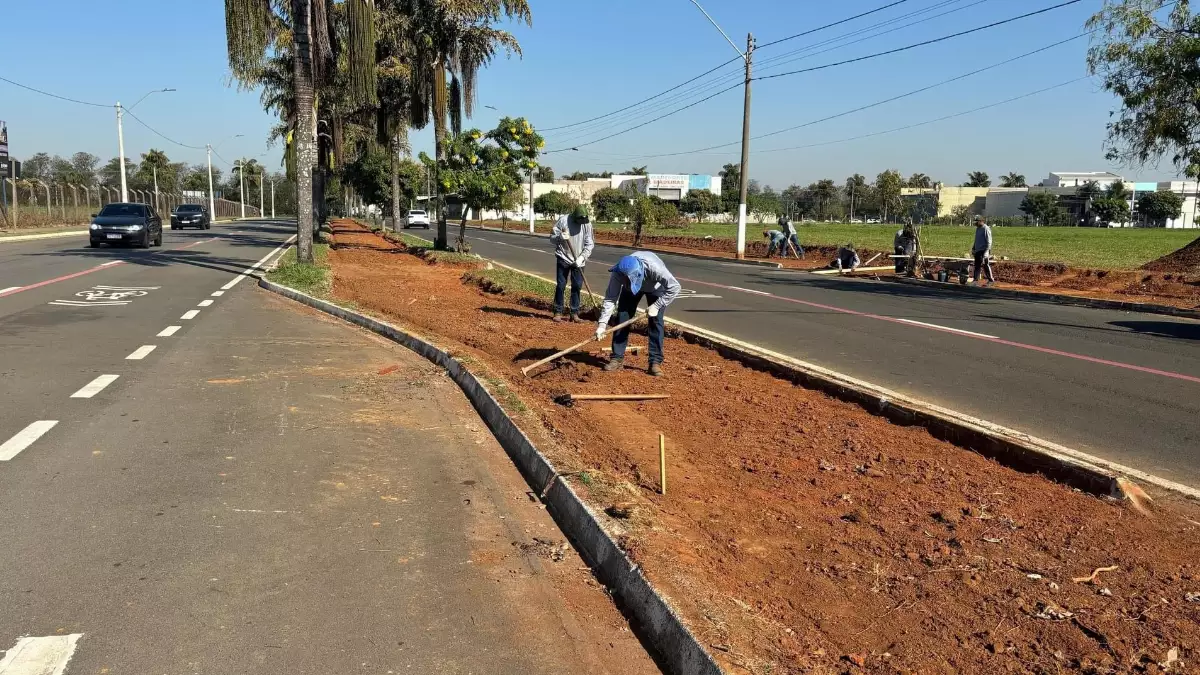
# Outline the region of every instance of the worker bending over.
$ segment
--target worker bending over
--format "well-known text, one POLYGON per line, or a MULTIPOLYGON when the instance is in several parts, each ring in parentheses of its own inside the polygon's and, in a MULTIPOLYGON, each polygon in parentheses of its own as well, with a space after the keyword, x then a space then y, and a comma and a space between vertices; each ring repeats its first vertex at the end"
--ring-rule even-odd
POLYGON ((804 251, 799 242, 797 230, 791 219, 781 215, 778 222, 785 239, 781 247, 782 257, 787 258, 788 244, 790 243, 794 249, 793 252, 797 259, 803 258, 804 251))
MULTIPOLYGON (((682 287, 658 256, 648 251, 637 251, 620 259, 615 267, 610 268, 610 278, 596 332, 597 341, 603 337, 615 307, 618 317, 618 323, 624 323, 635 315, 639 301, 644 295, 647 300, 649 363, 648 374, 659 377, 663 360, 663 343, 665 330, 664 315, 665 308, 679 296, 682 287)), ((612 357, 605 367, 605 371, 616 371, 622 368, 630 328, 626 326, 614 332, 612 342, 612 357)))
POLYGON ((583 269, 594 248, 593 228, 591 224, 586 206, 578 205, 572 213, 559 218, 552 229, 551 238, 555 243, 556 277, 556 285, 552 321, 562 321, 566 283, 569 275, 571 283, 570 306, 570 322, 578 321, 581 301, 581 289, 583 285, 583 269))
POLYGON ((838 249, 837 257, 834 262, 834 266, 843 273, 854 270, 861 264, 861 260, 855 248, 853 243, 848 243, 838 249))
POLYGON ((773 256, 777 250, 782 250, 785 245, 785 234, 779 230, 764 230, 763 235, 768 239, 768 248, 767 257, 769 258, 773 256))
POLYGON ((894 252, 896 256, 902 256, 895 258, 895 274, 911 273, 910 266, 912 258, 916 251, 916 238, 911 222, 904 225, 902 229, 898 230, 894 238, 894 252))

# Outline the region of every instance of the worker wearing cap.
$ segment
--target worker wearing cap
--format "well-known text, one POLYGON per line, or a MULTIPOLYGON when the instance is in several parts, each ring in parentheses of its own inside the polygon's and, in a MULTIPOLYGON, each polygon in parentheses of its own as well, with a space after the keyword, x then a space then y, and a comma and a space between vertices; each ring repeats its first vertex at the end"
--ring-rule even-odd
POLYGON ((583 283, 583 269, 594 248, 593 228, 590 222, 587 207, 583 205, 577 205, 571 214, 560 217, 553 227, 551 237, 556 246, 556 286, 552 321, 561 321, 564 308, 564 298, 568 276, 571 282, 570 309, 570 321, 579 321, 581 290, 583 283))
POLYGON ((895 271, 896 274, 901 274, 909 271, 909 264, 913 255, 916 251, 916 236, 911 222, 904 225, 901 229, 897 231, 894 237, 895 271))
MULTIPOLYGON (((663 359, 663 343, 665 330, 664 309, 680 295, 681 288, 679 283, 656 254, 645 251, 637 251, 620 259, 615 267, 610 268, 610 279, 596 331, 596 340, 602 339, 607 329, 609 320, 616 308, 619 323, 624 323, 635 315, 639 301, 644 295, 647 299, 649 363, 648 373, 653 376, 660 376, 663 359)), ((623 367, 623 357, 628 342, 629 326, 614 331, 612 342, 612 357, 605 367, 605 371, 617 371, 623 367)))
POLYGON ((853 243, 848 243, 844 246, 839 248, 837 253, 837 257, 834 262, 834 266, 843 274, 847 271, 853 271, 861 264, 861 260, 855 248, 853 243))
POLYGON ((976 229, 972 252, 974 260, 973 284, 978 285, 981 271, 985 272, 986 279, 990 284, 995 282, 990 262, 992 243, 992 232, 982 216, 977 216, 973 219, 976 229))
POLYGON ((768 251, 766 257, 770 258, 778 250, 782 251, 785 244, 785 234, 779 230, 764 230, 763 235, 768 239, 768 251))

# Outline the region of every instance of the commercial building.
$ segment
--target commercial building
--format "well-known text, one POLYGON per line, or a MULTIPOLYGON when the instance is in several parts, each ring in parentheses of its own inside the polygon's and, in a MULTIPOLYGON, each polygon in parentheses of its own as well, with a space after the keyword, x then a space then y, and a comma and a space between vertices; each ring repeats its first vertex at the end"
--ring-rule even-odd
POLYGON ((1040 186, 1045 187, 1063 188, 1067 187, 1075 188, 1094 181, 1099 187, 1104 188, 1113 183, 1125 181, 1122 177, 1110 172, 1101 171, 1097 172, 1050 172, 1049 177, 1041 181, 1040 186))
POLYGON ((721 193, 721 181, 719 177, 699 174, 650 174, 645 176, 631 175, 613 175, 610 180, 612 188, 645 195, 656 196, 667 201, 678 202, 691 190, 709 190, 719 197, 721 193))

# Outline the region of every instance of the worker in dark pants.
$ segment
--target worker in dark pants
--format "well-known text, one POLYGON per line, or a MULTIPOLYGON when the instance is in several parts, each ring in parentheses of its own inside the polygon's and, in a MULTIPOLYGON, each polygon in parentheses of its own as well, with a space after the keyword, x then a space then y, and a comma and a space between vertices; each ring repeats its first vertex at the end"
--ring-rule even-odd
MULTIPOLYGON (((647 300, 649 363, 648 374, 659 377, 664 358, 663 345, 665 330, 664 309, 679 296, 682 287, 658 256, 646 251, 638 251, 620 259, 616 265, 610 269, 610 279, 596 331, 596 340, 602 339, 607 329, 609 320, 615 309, 618 315, 618 323, 624 323, 635 315, 639 301, 644 296, 647 300)), ((614 331, 612 342, 612 357, 605 367, 605 371, 616 371, 623 368, 623 358, 628 342, 629 326, 614 331)))
POLYGON ((894 238, 894 252, 897 257, 895 259, 895 274, 901 274, 909 273, 909 267, 911 260, 916 248, 916 239, 911 222, 906 224, 903 228, 897 231, 894 238))
POLYGON ((561 321, 564 310, 564 299, 568 277, 571 283, 570 302, 570 322, 578 321, 581 302, 581 289, 583 285, 583 269, 594 248, 593 230, 586 206, 578 205, 572 213, 559 218, 552 229, 551 238, 556 247, 555 255, 556 263, 556 286, 552 321, 561 321))
POLYGON ((990 262, 992 243, 992 232, 982 216, 976 216, 974 220, 976 229, 972 252, 974 261, 973 278, 973 285, 978 285, 982 268, 989 285, 995 282, 990 262))

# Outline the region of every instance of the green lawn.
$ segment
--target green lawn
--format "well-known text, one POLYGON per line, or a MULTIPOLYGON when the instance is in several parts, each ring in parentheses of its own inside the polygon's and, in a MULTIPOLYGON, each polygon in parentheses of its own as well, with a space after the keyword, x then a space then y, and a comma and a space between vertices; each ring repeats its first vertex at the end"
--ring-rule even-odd
MULTIPOLYGON (((1055 227, 995 227, 993 231, 993 254, 1023 261, 1060 262, 1074 266, 1107 269, 1132 269, 1180 248, 1200 236, 1200 231, 1158 228, 1126 228, 1122 229, 1055 227)), ((797 223, 801 245, 834 245, 853 242, 857 247, 889 251, 898 225, 797 223)), ((929 255, 969 256, 974 234, 974 227, 922 226, 924 249, 929 255)), ((736 237, 736 225, 727 223, 699 223, 684 229, 650 229, 646 234, 657 235, 707 236, 731 238, 736 237)), ((747 241, 762 240, 761 230, 777 228, 774 223, 751 223, 747 224, 747 241)), ((618 229, 629 226, 619 223, 598 223, 597 230, 618 229)))
POLYGON ((331 290, 331 270, 327 259, 329 247, 327 244, 313 244, 314 264, 299 264, 296 260, 296 250, 293 246, 283 255, 277 268, 266 275, 268 280, 317 297, 324 297, 331 290))

